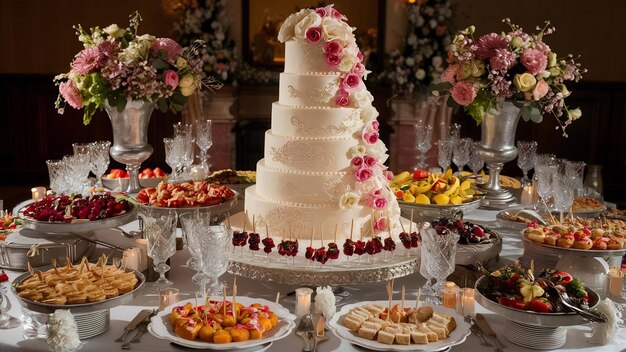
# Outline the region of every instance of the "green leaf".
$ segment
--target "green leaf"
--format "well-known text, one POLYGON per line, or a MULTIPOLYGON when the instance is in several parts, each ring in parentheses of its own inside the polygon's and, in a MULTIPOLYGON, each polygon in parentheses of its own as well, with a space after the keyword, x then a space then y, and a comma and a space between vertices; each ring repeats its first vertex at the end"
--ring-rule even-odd
POLYGON ((535 107, 532 107, 531 110, 530 114, 530 118, 533 122, 537 123, 541 123, 543 119, 543 117, 540 111, 540 110, 535 107))
POLYGON ((127 103, 127 99, 124 97, 120 96, 116 105, 117 109, 117 111, 121 113, 125 108, 127 103))
POLYGON ((184 97, 180 91, 175 91, 171 97, 171 99, 174 103, 178 104, 183 105, 186 103, 187 98, 185 96, 184 97))
POLYGON ((157 102, 158 107, 160 112, 165 113, 168 111, 168 107, 167 103, 165 99, 159 99, 157 102))
POLYGON ((524 121, 526 122, 530 120, 531 118, 531 107, 529 106, 523 106, 521 109, 522 114, 521 116, 523 120, 524 121))
POLYGON ((157 59, 153 62, 153 66, 158 70, 163 70, 169 67, 169 66, 166 62, 161 59, 157 59))

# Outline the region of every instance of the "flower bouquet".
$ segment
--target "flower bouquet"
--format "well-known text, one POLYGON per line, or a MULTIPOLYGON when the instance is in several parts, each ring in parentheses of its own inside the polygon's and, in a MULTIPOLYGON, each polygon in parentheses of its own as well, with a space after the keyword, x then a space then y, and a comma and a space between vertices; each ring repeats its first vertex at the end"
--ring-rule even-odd
POLYGON ((489 33, 474 39, 474 25, 461 31, 454 37, 448 56, 449 66, 444 70, 443 77, 444 82, 437 86, 433 92, 437 96, 451 96, 447 103, 456 108, 460 106, 479 123, 489 110, 497 110, 500 103, 508 100, 521 109, 522 117, 525 121, 541 122, 544 114, 553 114, 566 137, 565 127, 582 115, 580 109, 569 109, 563 100, 571 94, 564 84, 568 81, 578 81, 586 71, 580 65, 571 54, 560 59, 543 40, 544 36, 554 32, 555 28, 547 21, 543 28, 537 26, 538 34, 528 34, 508 19, 503 19, 511 30, 507 33, 489 33))
POLYGON ((103 108, 105 103, 122 112, 131 100, 141 100, 151 103, 155 103, 161 112, 171 111, 177 113, 183 109, 188 97, 203 86, 212 89, 219 89, 222 85, 212 77, 206 77, 202 68, 203 64, 198 51, 204 44, 200 41, 193 42, 191 46, 184 48, 169 38, 158 38, 148 34, 138 35, 137 30, 142 17, 136 12, 130 16, 129 27, 120 29, 115 23, 104 28, 97 27, 86 30, 80 25, 74 27, 79 40, 84 46, 71 63, 71 70, 54 78, 60 93, 55 104, 59 113, 63 114, 66 103, 76 109, 84 108, 83 123, 89 124, 96 110, 103 108))

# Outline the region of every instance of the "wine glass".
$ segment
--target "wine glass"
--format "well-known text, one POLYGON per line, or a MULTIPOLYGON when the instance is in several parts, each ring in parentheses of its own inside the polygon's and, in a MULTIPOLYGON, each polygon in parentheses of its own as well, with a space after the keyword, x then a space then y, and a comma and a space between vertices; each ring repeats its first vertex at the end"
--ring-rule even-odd
POLYGON ((80 192, 82 185, 82 180, 79 176, 79 165, 80 161, 72 155, 65 155, 62 160, 63 161, 61 170, 62 178, 64 181, 64 191, 61 193, 71 194, 80 192))
POLYGON ((96 188, 103 188, 102 180, 102 176, 106 171, 109 165, 110 160, 109 155, 109 151, 111 143, 110 141, 96 141, 98 142, 93 142, 91 147, 90 164, 91 172, 93 172, 96 177, 96 188))
POLYGON ((178 166, 181 162, 183 151, 182 140, 174 138, 165 138, 163 139, 165 150, 165 160, 168 165, 171 168, 172 172, 170 179, 173 181, 178 181, 180 178, 180 170, 178 166))
POLYGON ((453 148, 453 154, 452 159, 456 167, 457 165, 459 176, 463 170, 464 166, 469 162, 470 158, 470 146, 473 141, 469 138, 461 138, 456 141, 453 148))
POLYGON ((475 177, 478 173, 484 166, 484 161, 480 155, 477 151, 478 151, 479 142, 475 141, 471 141, 473 142, 470 145, 470 159, 468 163, 469 168, 471 169, 475 177))
POLYGON ((444 139, 452 140, 455 144, 460 137, 461 127, 461 125, 454 123, 455 124, 450 124, 448 127, 448 133, 446 137, 444 139))
POLYGON ((191 135, 189 135, 183 139, 183 143, 184 147, 183 146, 182 163, 182 167, 184 178, 186 179, 190 178, 190 166, 193 164, 195 156, 195 150, 194 146, 195 142, 191 135))
POLYGON ((576 190, 576 184, 565 174, 557 173, 552 176, 552 180, 551 185, 553 189, 554 206, 555 210, 560 213, 560 222, 562 223, 564 220, 564 213, 568 211, 571 207, 573 203, 574 199, 574 194, 576 190))
POLYGON ((443 173, 450 167, 454 143, 454 140, 441 140, 437 142, 438 150, 438 163, 441 168, 443 173))
POLYGON ((161 275, 154 285, 154 291, 157 292, 174 284, 165 277, 165 273, 171 268, 165 262, 176 252, 176 233, 177 213, 173 210, 153 209, 146 207, 140 207, 140 216, 143 222, 143 233, 147 241, 147 255, 154 260, 155 271, 161 275))
POLYGON ((198 246, 198 250, 201 255, 201 265, 203 273, 207 278, 203 285, 206 289, 209 295, 219 295, 222 291, 221 285, 218 278, 227 271, 229 265, 231 242, 231 232, 223 225, 211 226, 207 234, 197 237, 195 241, 198 246))
POLYGON ((523 173, 522 181, 521 179, 522 186, 529 184, 530 180, 528 176, 529 171, 534 168, 535 164, 536 155, 537 147, 537 142, 533 141, 517 141, 517 147, 518 151, 517 162, 518 168, 519 166, 523 173))
POLYGON ((187 262, 187 266, 197 271, 196 273, 192 278, 192 282, 201 286, 201 292, 203 283, 207 280, 207 278, 203 271, 202 264, 202 254, 200 250, 200 238, 203 236, 208 236, 211 223, 210 215, 202 215, 197 211, 183 214, 179 216, 183 231, 183 235, 186 240, 186 245, 192 257, 187 262))
POLYGON ((577 192, 583 188, 583 179, 584 171, 587 163, 580 161, 573 161, 565 160, 562 165, 565 176, 569 178, 574 184, 577 192))
POLYGON ((64 177, 63 172, 63 160, 47 160, 46 163, 49 172, 50 188, 56 195, 61 194, 65 189, 65 182, 63 178, 64 177))
MULTIPOLYGON (((559 168, 558 165, 553 165, 549 164, 545 165, 544 164, 535 166, 535 175, 537 178, 536 186, 537 192, 543 203, 547 207, 548 200, 552 197, 553 193, 552 184, 552 176, 557 173, 559 168)), ((536 208, 539 209, 539 204, 537 204, 536 208)))
POLYGON ((2 292, 0 292, 0 329, 12 329, 17 327, 21 325, 21 320, 17 318, 12 316, 7 313, 11 309, 11 304, 7 296, 2 292))
POLYGON ((77 183, 80 182, 80 192, 82 193, 86 184, 87 186, 90 182, 88 179, 90 168, 91 149, 92 145, 91 143, 73 143, 72 146, 73 150, 73 154, 76 162, 76 170, 77 174, 74 176, 78 178, 77 183))
POLYGON ((442 292, 444 283, 447 277, 453 273, 455 268, 455 262, 456 246, 460 236, 457 232, 449 231, 443 234, 438 234, 436 230, 431 227, 430 223, 426 222, 420 224, 421 248, 421 256, 420 273, 425 272, 428 278, 423 290, 427 293, 427 299, 432 303, 441 304, 440 293, 442 292), (434 285, 431 279, 436 279, 434 285))
POLYGON ((208 162, 209 157, 208 152, 212 145, 212 120, 207 120, 203 121, 198 121, 196 125, 196 143, 200 150, 200 164, 205 171, 205 174, 208 175, 210 170, 210 165, 208 162))
POLYGON ((416 158, 418 162, 416 168, 417 169, 426 169, 427 165, 425 161, 426 158, 425 153, 432 148, 432 142, 433 126, 430 124, 425 124, 422 122, 420 122, 415 125, 416 137, 416 147, 418 154, 416 158))

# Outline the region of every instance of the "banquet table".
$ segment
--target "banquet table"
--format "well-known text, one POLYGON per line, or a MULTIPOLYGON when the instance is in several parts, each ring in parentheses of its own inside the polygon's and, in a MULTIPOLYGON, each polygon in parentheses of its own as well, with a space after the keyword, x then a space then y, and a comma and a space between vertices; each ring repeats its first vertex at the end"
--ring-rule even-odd
MULTIPOLYGON (((158 307, 158 295, 148 293, 153 283, 147 283, 142 295, 129 303, 110 309, 111 322, 109 330, 100 335, 86 340, 82 351, 121 350, 121 343, 114 342, 122 333, 125 326, 141 309, 158 307)), ((522 254, 523 248, 519 233, 502 227, 496 224, 496 211, 478 209, 466 214, 464 218, 494 228, 503 238, 503 248, 497 263, 503 265, 516 259, 522 254)), ((279 291, 281 299, 279 303, 293 312, 295 307, 295 298, 292 293, 297 286, 257 281, 247 278, 237 277, 238 296, 262 298, 273 301, 279 291)), ((623 351, 626 347, 626 329, 621 328, 612 344, 602 346, 590 344, 588 340, 591 334, 591 325, 568 327, 567 342, 559 351, 623 351)), ((337 298, 338 311, 343 305, 369 300, 387 300, 385 282, 379 283, 360 283, 343 285, 345 292, 337 298)), ((177 252, 171 259, 171 267, 170 278, 181 292, 180 299, 192 298, 197 288, 191 280, 194 271, 184 265, 189 257, 188 251, 184 249, 177 252)), ((45 339, 24 339, 23 328, 19 327, 0 331, 0 351, 44 351, 49 349, 45 339)), ((192 350, 156 338, 146 332, 140 343, 131 344, 132 351, 171 351, 192 350)), ((504 339, 505 318, 492 313, 476 303, 476 312, 484 313, 491 326, 504 342, 506 352, 531 351, 504 339)), ((425 281, 418 273, 395 280, 394 291, 396 297, 400 297, 401 286, 406 286, 407 301, 414 301, 417 290, 425 281)), ((328 331, 326 335, 330 338, 318 345, 318 351, 363 351, 363 349, 337 337, 328 331)), ((268 351, 302 351, 303 340, 292 332, 288 337, 274 342, 268 351)), ((96 233, 97 238, 122 247, 132 246, 132 239, 124 237, 117 231, 101 230, 96 233)), ((482 346, 478 337, 471 333, 462 344, 452 347, 452 351, 490 351, 496 348, 482 346)), ((12 307, 9 312, 14 317, 21 317, 21 309, 15 296, 8 292, 12 307)), ((137 230, 138 223, 134 222, 122 227, 126 230, 137 230)), ((14 271, 6 271, 10 278, 9 282, 22 273, 14 271)), ((232 282, 233 278, 229 273, 222 276, 223 282, 232 282)), ((7 290, 8 283, 3 283, 3 289, 7 290)))

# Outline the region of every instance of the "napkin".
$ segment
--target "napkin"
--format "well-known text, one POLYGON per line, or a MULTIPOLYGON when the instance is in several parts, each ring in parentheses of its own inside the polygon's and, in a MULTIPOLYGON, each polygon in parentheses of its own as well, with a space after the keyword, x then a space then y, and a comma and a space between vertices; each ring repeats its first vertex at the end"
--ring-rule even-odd
POLYGON ((75 351, 81 347, 81 341, 79 340, 78 329, 73 316, 69 310, 60 310, 60 309, 51 314, 47 324, 48 335, 47 340, 50 350, 56 352, 66 352, 75 351))
POLYGON ((314 307, 315 311, 322 314, 325 318, 328 322, 336 312, 336 299, 332 290, 330 286, 324 287, 317 287, 316 292, 314 307))
POLYGON ((592 329, 592 335, 589 341, 591 343, 605 345, 611 343, 614 339, 621 323, 623 323, 622 318, 622 314, 615 303, 611 299, 607 298, 599 303, 595 308, 597 310, 607 316, 608 320, 606 323, 594 323, 592 329))

